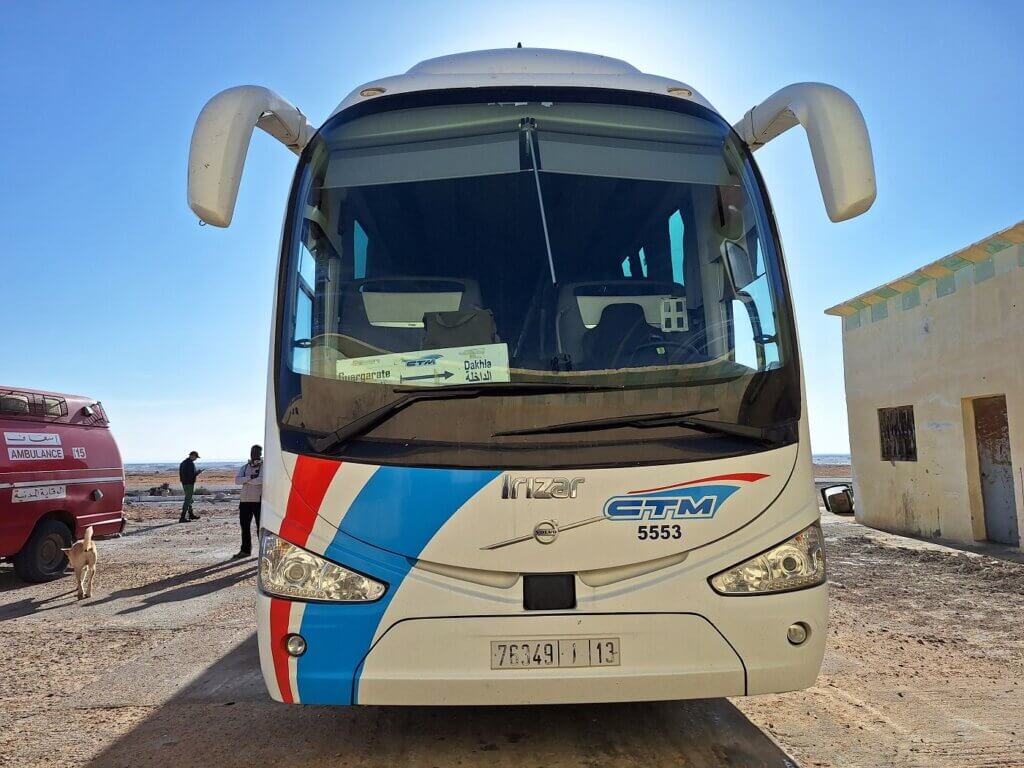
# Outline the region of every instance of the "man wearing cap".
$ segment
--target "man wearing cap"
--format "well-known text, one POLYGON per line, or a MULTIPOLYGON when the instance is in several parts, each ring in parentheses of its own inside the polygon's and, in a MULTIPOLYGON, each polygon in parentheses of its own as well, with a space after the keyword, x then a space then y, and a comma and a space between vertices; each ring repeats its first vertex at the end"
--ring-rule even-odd
POLYGON ((204 470, 196 469, 195 460, 201 457, 194 449, 179 466, 179 477, 184 493, 181 515, 179 522, 183 523, 192 520, 198 520, 199 516, 195 515, 193 508, 193 497, 197 476, 204 470))

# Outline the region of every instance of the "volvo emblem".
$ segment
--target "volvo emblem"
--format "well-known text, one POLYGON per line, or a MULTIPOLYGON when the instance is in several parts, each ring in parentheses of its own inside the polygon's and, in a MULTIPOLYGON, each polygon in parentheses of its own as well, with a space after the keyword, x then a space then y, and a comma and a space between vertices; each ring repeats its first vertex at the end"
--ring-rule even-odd
POLYGON ((559 528, 557 522, 553 520, 547 520, 537 523, 534 528, 533 536, 536 541, 541 544, 551 544, 558 538, 559 532, 559 528))

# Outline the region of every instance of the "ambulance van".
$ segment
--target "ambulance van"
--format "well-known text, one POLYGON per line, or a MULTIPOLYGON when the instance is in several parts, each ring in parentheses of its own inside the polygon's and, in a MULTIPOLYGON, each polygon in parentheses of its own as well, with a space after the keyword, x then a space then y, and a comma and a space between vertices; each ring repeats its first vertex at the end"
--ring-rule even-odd
POLYGON ((0 454, 0 560, 12 560, 17 575, 29 582, 44 582, 60 577, 68 565, 63 549, 82 536, 87 526, 92 526, 97 537, 123 531, 124 472, 121 457, 102 405, 92 398, 26 389, 0 386, 0 431, 3 445, 0 454))

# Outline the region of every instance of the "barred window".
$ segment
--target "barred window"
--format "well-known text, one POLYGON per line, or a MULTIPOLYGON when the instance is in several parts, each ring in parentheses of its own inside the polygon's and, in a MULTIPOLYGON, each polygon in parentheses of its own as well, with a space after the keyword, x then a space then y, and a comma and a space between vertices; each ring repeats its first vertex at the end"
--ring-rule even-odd
POLYGON ((881 450, 881 460, 886 461, 917 461, 916 437, 913 405, 878 409, 881 450))
POLYGON ((50 417, 57 418, 69 415, 66 401, 63 397, 46 395, 30 392, 4 389, 0 391, 0 413, 18 416, 50 417))

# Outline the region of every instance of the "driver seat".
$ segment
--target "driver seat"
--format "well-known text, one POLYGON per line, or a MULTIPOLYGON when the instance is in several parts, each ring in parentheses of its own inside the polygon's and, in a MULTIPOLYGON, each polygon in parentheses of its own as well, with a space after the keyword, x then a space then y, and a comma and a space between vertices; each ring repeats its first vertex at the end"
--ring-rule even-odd
POLYGON ((584 358, 582 367, 591 370, 607 370, 620 367, 620 358, 631 357, 633 352, 641 345, 651 342, 655 329, 647 322, 642 305, 634 303, 615 303, 605 307, 596 326, 586 331, 582 336, 581 345, 584 358))

